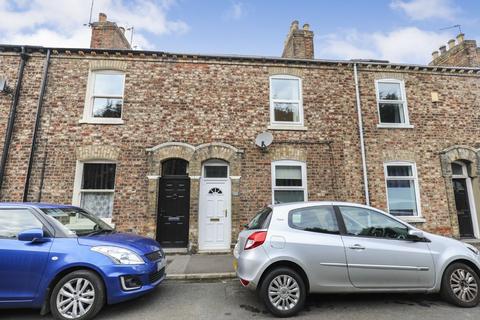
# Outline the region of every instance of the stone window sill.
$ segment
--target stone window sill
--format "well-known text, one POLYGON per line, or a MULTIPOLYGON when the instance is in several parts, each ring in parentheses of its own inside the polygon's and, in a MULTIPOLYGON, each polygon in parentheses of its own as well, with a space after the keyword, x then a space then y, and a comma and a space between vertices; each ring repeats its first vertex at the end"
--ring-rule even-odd
POLYGON ((381 124, 377 124, 377 128, 386 129, 410 129, 414 128, 414 126, 410 124, 391 124, 379 123, 381 124))
POLYGON ((426 219, 422 217, 408 216, 398 216, 396 217, 408 223, 425 223, 426 221, 426 219))
POLYGON ((293 131, 307 131, 308 129, 308 128, 302 125, 289 125, 277 124, 273 124, 266 127, 270 130, 274 130, 293 131))
POLYGON ((122 119, 114 118, 91 118, 85 119, 86 118, 79 120, 79 123, 82 124, 96 124, 115 125, 121 125, 125 123, 126 122, 122 119))

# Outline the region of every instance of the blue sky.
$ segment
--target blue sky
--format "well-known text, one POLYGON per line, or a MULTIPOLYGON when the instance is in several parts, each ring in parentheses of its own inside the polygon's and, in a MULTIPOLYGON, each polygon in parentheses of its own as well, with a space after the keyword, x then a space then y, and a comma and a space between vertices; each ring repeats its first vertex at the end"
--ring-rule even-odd
MULTIPOLYGON (((139 48, 175 52, 280 56, 291 21, 298 20, 300 24, 309 23, 315 34, 315 58, 336 59, 365 58, 385 59, 395 62, 428 64, 432 51, 444 44, 458 33, 458 29, 440 30, 460 23, 467 39, 480 40, 480 0, 344 0, 338 1, 316 0, 119 0, 94 0, 93 16, 95 21, 99 12, 105 12, 110 20, 128 28, 133 26, 135 30, 133 42, 139 48)), ((89 47, 90 30, 82 24, 88 21, 91 0, 0 0, 0 35, 0 42, 5 43, 68 47, 89 47)))

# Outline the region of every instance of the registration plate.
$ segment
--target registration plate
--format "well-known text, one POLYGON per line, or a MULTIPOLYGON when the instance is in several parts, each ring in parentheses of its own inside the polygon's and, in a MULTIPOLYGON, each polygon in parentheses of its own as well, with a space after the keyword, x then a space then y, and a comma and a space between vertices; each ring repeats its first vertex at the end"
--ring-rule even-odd
POLYGON ((165 259, 162 259, 164 260, 158 262, 157 265, 157 271, 160 271, 165 265, 165 259))

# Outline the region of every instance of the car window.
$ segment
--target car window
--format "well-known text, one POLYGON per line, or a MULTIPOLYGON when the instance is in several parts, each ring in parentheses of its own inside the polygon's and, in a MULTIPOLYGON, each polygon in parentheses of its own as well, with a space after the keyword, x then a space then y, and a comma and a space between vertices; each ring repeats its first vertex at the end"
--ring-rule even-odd
POLYGON ((267 229, 270 222, 270 220, 272 209, 269 207, 265 207, 267 208, 264 208, 256 214, 254 218, 250 221, 246 227, 249 230, 262 229, 267 229))
POLYGON ((15 239, 21 231, 38 228, 43 229, 43 225, 34 215, 34 214, 27 209, 0 209, 0 238, 6 238, 15 239))
POLYGON ((317 206, 313 207, 309 207, 297 209, 293 210, 289 212, 289 225, 291 228, 314 232, 326 233, 335 234, 339 234, 339 229, 337 221, 334 212, 333 208, 330 206, 317 206))
POLYGON ((348 235, 374 237, 380 238, 397 239, 402 240, 408 238, 408 227, 397 221, 379 212, 360 207, 340 206, 339 208, 345 223, 346 231, 348 235))
POLYGON ((113 231, 112 228, 100 219, 79 208, 71 207, 73 208, 43 208, 42 211, 49 217, 54 220, 56 225, 63 230, 65 234, 71 236, 75 235, 80 236, 92 234, 104 231, 107 232, 113 231))

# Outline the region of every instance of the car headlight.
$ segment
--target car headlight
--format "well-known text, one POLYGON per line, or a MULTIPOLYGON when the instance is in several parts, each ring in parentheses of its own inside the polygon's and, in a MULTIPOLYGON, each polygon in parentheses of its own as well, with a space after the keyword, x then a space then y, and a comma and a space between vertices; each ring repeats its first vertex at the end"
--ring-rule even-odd
POLYGON ((479 255, 479 250, 477 248, 470 244, 466 243, 463 244, 468 248, 468 249, 474 253, 474 254, 479 255))
POLYGON ((115 264, 125 264, 129 265, 144 264, 144 260, 138 255, 134 252, 128 249, 119 247, 111 246, 96 246, 91 248, 91 250, 102 254, 112 259, 115 264))

